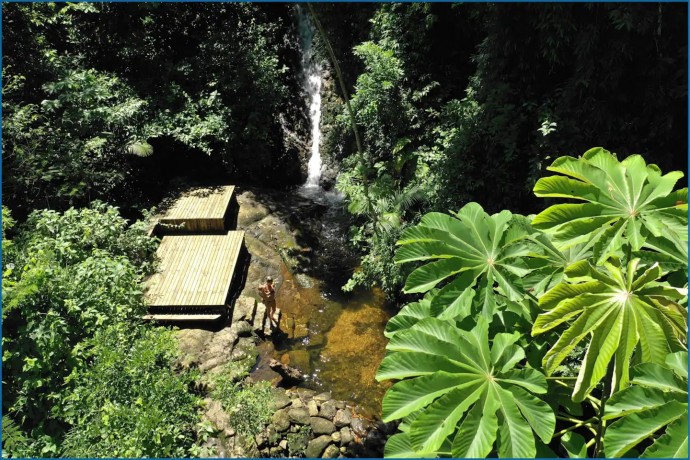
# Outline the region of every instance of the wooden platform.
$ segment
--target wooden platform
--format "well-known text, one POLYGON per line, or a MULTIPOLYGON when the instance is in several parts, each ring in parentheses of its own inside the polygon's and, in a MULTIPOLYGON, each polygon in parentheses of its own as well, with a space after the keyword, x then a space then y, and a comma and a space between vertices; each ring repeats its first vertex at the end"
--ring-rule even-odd
POLYGON ((158 221, 159 225, 166 228, 166 233, 176 232, 175 227, 184 226, 178 230, 185 233, 200 232, 223 232, 226 227, 226 220, 230 211, 235 187, 231 185, 193 188, 183 193, 173 204, 158 221))
POLYGON ((149 308, 182 311, 202 311, 207 312, 224 310, 235 270, 242 270, 242 267, 236 267, 244 244, 244 231, 232 231, 219 235, 170 235, 163 237, 157 252, 160 262, 160 269, 146 281, 145 298, 149 308))

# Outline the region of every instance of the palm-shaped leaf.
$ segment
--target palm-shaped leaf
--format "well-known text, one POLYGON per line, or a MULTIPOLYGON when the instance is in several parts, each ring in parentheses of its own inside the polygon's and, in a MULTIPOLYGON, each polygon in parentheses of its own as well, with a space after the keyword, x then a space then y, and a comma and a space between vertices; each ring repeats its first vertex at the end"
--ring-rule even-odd
POLYGON ((406 379, 395 384, 387 393, 383 402, 383 418, 388 421, 415 415, 413 421, 405 426, 406 434, 395 439, 394 448, 387 449, 387 455, 425 456, 438 451, 446 443, 450 443, 453 457, 484 457, 495 451, 502 457, 532 457, 536 455, 535 434, 546 443, 550 441, 555 425, 555 417, 549 406, 533 394, 545 394, 547 387, 544 375, 533 369, 516 367, 524 358, 524 352, 516 343, 520 334, 497 334, 490 347, 488 336, 488 323, 481 316, 472 331, 461 330, 452 322, 436 318, 427 318, 417 321, 411 328, 394 333, 387 347, 390 353, 385 357, 377 374, 377 379, 406 379))
POLYGON ((625 271, 614 263, 608 261, 603 268, 594 267, 587 261, 575 263, 566 270, 566 280, 553 288, 540 298, 539 305, 546 312, 539 315, 533 327, 532 335, 540 334, 565 323, 567 328, 546 355, 543 364, 548 376, 553 372, 581 340, 591 336, 587 351, 576 382, 573 395, 574 401, 581 401, 605 375, 610 361, 614 361, 614 379, 612 391, 629 384, 629 362, 634 351, 638 348, 641 362, 663 363, 668 352, 682 349, 687 337, 687 312, 678 302, 687 296, 687 290, 674 288, 657 281, 662 275, 660 267, 656 264, 646 270, 638 269, 639 259, 635 259, 628 264, 625 271))
POLYGON ((127 145, 125 150, 128 154, 135 155, 141 157, 148 157, 152 155, 154 151, 153 146, 146 142, 137 141, 131 143, 127 145))
POLYGON ((660 430, 665 428, 664 434, 657 438, 643 453, 641 457, 662 458, 688 458, 688 420, 687 387, 688 357, 687 352, 677 352, 667 356, 665 365, 646 363, 636 366, 633 371, 632 386, 612 396, 605 407, 605 419, 618 419, 607 428, 604 438, 604 446, 607 457, 620 457, 634 447, 660 430))
POLYGON ((609 152, 601 148, 594 148, 585 153, 581 158, 560 157, 547 169, 560 174, 539 179, 534 188, 535 194, 540 197, 555 197, 572 199, 584 202, 552 205, 534 218, 533 224, 536 228, 544 229, 552 233, 558 245, 564 247, 579 243, 585 243, 594 250, 598 266, 619 250, 625 242, 629 242, 634 251, 641 250, 649 236, 662 237, 669 234, 682 241, 687 241, 687 188, 676 191, 672 189, 684 173, 676 171, 662 175, 657 165, 647 165, 640 155, 633 155, 620 162, 609 152))
POLYGON ((495 284, 499 293, 514 302, 525 298, 520 278, 531 271, 520 258, 529 254, 529 249, 521 242, 528 233, 521 225, 515 225, 512 213, 505 211, 489 216, 478 203, 469 203, 453 216, 441 213, 427 213, 419 224, 404 231, 401 237, 395 259, 397 263, 420 261, 430 262, 416 269, 408 276, 404 291, 408 293, 418 293, 427 292, 445 280, 452 279, 439 293, 448 303, 476 284, 480 277, 488 288, 484 300, 485 306, 484 311, 488 317, 493 315, 495 304, 495 284))

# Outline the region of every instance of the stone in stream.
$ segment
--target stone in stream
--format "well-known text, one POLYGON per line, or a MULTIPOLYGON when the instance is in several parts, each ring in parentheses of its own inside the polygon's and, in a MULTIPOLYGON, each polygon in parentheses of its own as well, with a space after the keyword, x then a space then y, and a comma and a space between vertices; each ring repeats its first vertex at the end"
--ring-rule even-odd
POLYGON ((331 436, 327 435, 322 435, 318 437, 313 439, 309 442, 305 451, 305 457, 309 458, 313 458, 320 457, 323 452, 328 445, 332 442, 331 436))
POLYGON ((293 350, 288 353, 290 358, 290 365, 297 367, 303 371, 308 371, 310 367, 310 357, 309 353, 305 350, 293 350))
POLYGON ((323 403, 320 408, 319 416, 325 418, 329 420, 333 420, 337 410, 335 406, 335 403, 332 399, 323 403))
POLYGON ((273 414, 272 419, 272 423, 275 428, 278 432, 282 432, 287 431, 290 427, 290 417, 287 409, 280 409, 273 414))
POLYGON ((332 399, 331 393, 329 392, 324 392, 315 396, 314 399, 320 404, 329 400, 332 399))
POLYGON ((322 458, 335 458, 339 455, 340 451, 338 447, 334 445, 329 445, 325 450, 322 456, 322 458))
POLYGON ((341 433, 338 431, 336 431, 331 434, 331 437, 335 443, 340 443, 341 441, 341 433))
POLYGON ((308 412, 309 410, 309 415, 313 417, 317 416, 319 412, 319 409, 316 400, 311 399, 307 404, 308 412))
POLYGON ((300 383, 304 381, 304 377, 302 373, 297 369, 293 367, 287 366, 280 362, 272 358, 269 363, 270 369, 278 373, 283 379, 283 383, 287 386, 292 386, 300 383))
POLYGON ((352 420, 352 413, 348 408, 343 410, 338 410, 335 415, 333 421, 336 427, 341 428, 350 424, 352 420))
POLYGON ((345 427, 340 430, 341 440, 341 445, 344 446, 352 442, 353 440, 353 436, 351 431, 349 427, 345 427))
POLYGON ((320 417, 310 417, 310 422, 312 430, 314 434, 324 434, 331 435, 335 430, 335 425, 330 421, 320 417))
POLYGON ((304 408, 291 408, 288 413, 290 420, 297 424, 306 425, 310 424, 310 417, 308 411, 304 408))
POLYGON ((362 437, 366 436, 369 429, 370 425, 367 421, 363 419, 358 417, 353 417, 351 423, 351 428, 358 436, 362 437))

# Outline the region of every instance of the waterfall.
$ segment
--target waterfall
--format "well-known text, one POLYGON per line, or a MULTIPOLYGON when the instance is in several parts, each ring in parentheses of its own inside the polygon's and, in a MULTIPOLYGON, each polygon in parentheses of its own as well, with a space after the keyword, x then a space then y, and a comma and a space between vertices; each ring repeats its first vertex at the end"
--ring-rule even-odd
POLYGON ((310 158, 308 164, 308 176, 304 186, 308 188, 318 188, 321 176, 322 161, 320 151, 321 130, 320 132, 321 105, 322 67, 314 55, 313 44, 315 29, 311 19, 301 6, 297 4, 298 20, 298 27, 302 57, 302 66, 304 90, 307 94, 307 100, 309 107, 309 114, 311 137, 310 158))

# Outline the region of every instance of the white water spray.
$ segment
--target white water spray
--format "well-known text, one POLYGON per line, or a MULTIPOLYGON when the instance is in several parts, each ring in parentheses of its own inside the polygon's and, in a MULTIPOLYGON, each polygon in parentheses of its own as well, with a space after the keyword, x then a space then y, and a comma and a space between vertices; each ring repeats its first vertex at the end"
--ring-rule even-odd
POLYGON ((315 28, 310 18, 299 4, 297 5, 298 17, 298 26, 302 57, 302 68, 304 76, 304 88, 308 97, 310 126, 311 130, 311 139, 310 158, 308 164, 308 176, 304 187, 311 188, 318 188, 321 176, 322 162, 320 152, 321 131, 320 130, 321 108, 322 67, 314 55, 313 42, 315 28))

